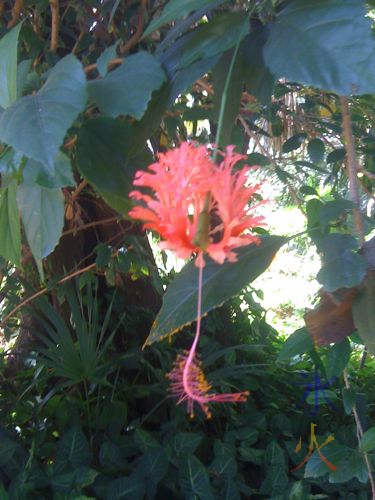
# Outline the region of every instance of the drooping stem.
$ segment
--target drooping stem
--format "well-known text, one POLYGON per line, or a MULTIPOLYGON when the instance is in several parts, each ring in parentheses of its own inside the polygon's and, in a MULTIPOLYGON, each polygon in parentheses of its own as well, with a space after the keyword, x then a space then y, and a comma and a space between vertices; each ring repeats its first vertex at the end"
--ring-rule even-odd
POLYGON ((183 379, 183 387, 185 392, 189 398, 195 399, 195 396, 190 386, 189 381, 189 376, 192 364, 193 364, 198 343, 200 335, 201 325, 202 303, 202 296, 203 274, 203 265, 201 264, 198 268, 198 287, 197 310, 197 315, 196 330, 194 340, 184 367, 182 381, 183 379))
POLYGON ((351 117, 347 98, 340 95, 340 101, 342 113, 342 120, 343 134, 347 156, 347 173, 349 181, 350 198, 355 206, 353 210, 354 221, 355 229, 361 245, 362 246, 364 242, 364 231, 361 213, 360 210, 360 200, 358 188, 358 180, 357 176, 359 169, 358 162, 355 151, 355 147, 353 131, 351 117))

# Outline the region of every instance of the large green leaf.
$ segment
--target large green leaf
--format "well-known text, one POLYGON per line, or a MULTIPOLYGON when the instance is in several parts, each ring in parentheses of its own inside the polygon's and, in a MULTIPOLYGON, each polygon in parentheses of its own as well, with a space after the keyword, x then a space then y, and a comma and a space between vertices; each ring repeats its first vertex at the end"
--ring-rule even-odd
MULTIPOLYGON (((218 141, 218 146, 223 147, 231 143, 231 135, 239 109, 243 86, 243 73, 240 54, 237 53, 232 74, 230 80, 227 90, 225 105, 223 112, 223 124, 220 137, 218 141)), ((234 55, 233 49, 224 54, 213 70, 214 98, 214 118, 218 122, 222 106, 223 94, 229 69, 234 55)))
POLYGON ((5 110, 0 117, 0 140, 14 147, 14 149, 37 161, 43 163, 53 174, 55 157, 69 127, 77 116, 84 108, 86 101, 86 78, 80 62, 71 54, 60 60, 51 71, 44 86, 35 94, 22 97, 5 110))
POLYGON ((5 109, 16 100, 17 96, 17 49, 19 33, 22 23, 20 23, 0 39, 0 106, 5 109))
POLYGON ((53 174, 41 163, 31 159, 28 159, 25 164, 23 171, 23 179, 24 183, 31 186, 36 184, 42 187, 51 189, 60 188, 68 186, 74 186, 75 184, 70 158, 60 151, 59 150, 54 162, 54 170, 53 174))
POLYGON ((278 356, 277 361, 284 361, 290 358, 300 354, 306 353, 314 347, 312 343, 311 338, 306 328, 300 328, 290 335, 284 344, 278 356))
POLYGON ((353 303, 353 320, 360 336, 365 343, 370 353, 375 354, 375 276, 374 272, 371 272, 365 281, 363 289, 353 303))
POLYGON ((139 167, 143 167, 152 162, 152 157, 145 149, 136 157, 129 160, 127 156, 133 137, 131 128, 129 124, 119 119, 97 118, 86 122, 80 129, 77 144, 77 161, 80 172, 95 188, 109 205, 120 213, 127 214, 133 203, 128 199, 128 194, 131 189, 135 171, 139 167))
POLYGON ((326 236, 320 242, 319 249, 323 254, 323 265, 317 276, 317 278, 327 292, 332 292, 343 287, 349 288, 358 285, 364 279, 367 269, 367 262, 363 256, 354 251, 359 247, 355 238, 349 235, 333 233, 326 236))
MULTIPOLYGON (((262 236, 260 245, 250 245, 240 248, 236 252, 238 256, 238 262, 218 264, 207 258, 203 273, 202 302, 202 315, 223 303, 231 297, 237 294, 247 285, 262 273, 270 264, 276 252, 286 242, 285 238, 278 236, 262 236)), ((146 344, 151 344, 173 334, 196 319, 198 274, 198 269, 192 260, 186 265, 169 286, 165 295, 162 307, 153 325, 146 344)))
POLYGON ((159 28, 163 25, 181 18, 187 15, 191 12, 195 10, 200 9, 211 4, 223 3, 216 0, 170 0, 166 5, 160 17, 157 18, 152 21, 143 34, 143 38, 147 36, 151 33, 159 28))
POLYGON ((57 244, 62 232, 64 221, 64 200, 61 190, 57 189, 48 189, 38 186, 29 186, 25 184, 21 184, 18 189, 17 200, 20 211, 27 239, 31 250, 36 260, 39 261, 51 253, 57 244))
POLYGON ((211 487, 207 470, 199 459, 192 455, 187 455, 181 461, 179 469, 179 478, 180 484, 185 500, 213 500, 214 498, 211 487))
POLYGON ((11 181, 8 186, 1 189, 0 194, 0 255, 18 266, 20 265, 21 255, 21 234, 18 208, 16 199, 17 185, 16 181, 11 181))
POLYGON ((217 15, 209 22, 201 25, 193 32, 186 35, 187 42, 184 45, 178 63, 179 68, 183 68, 189 66, 194 62, 200 59, 206 59, 222 53, 234 46, 249 33, 249 26, 247 17, 239 13, 222 13, 217 15))
POLYGON ((267 104, 270 102, 275 82, 275 78, 264 63, 263 49, 267 36, 266 27, 260 26, 251 30, 249 35, 245 37, 241 45, 241 49, 244 66, 245 78, 247 88, 250 94, 255 96, 261 103, 267 104))
POLYGON ((375 43, 371 30, 371 21, 367 14, 364 1, 342 0, 291 0, 280 13, 271 27, 269 37, 264 50, 265 61, 272 72, 279 77, 286 77, 291 81, 295 81, 336 92, 343 95, 373 93, 375 89, 375 65, 368 63, 375 58, 375 43))
POLYGON ((99 79, 89 82, 88 88, 90 97, 97 103, 102 112, 114 117, 122 115, 129 115, 137 119, 141 118, 145 112, 153 91, 159 89, 166 78, 166 76, 158 60, 153 56, 147 52, 138 52, 137 54, 127 57, 124 62, 116 69, 107 74, 104 78, 99 79))

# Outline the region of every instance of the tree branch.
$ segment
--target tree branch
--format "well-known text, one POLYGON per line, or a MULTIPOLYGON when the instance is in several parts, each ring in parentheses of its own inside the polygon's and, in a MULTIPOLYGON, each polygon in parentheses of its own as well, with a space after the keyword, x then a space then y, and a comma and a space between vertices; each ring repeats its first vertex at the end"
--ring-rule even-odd
POLYGON ((8 23, 7 28, 9 29, 13 27, 17 24, 19 17, 20 14, 24 7, 23 0, 15 0, 15 2, 12 11, 12 16, 9 22, 8 23))
POLYGON ((357 176, 359 169, 358 161, 356 157, 355 148, 351 117, 347 98, 340 95, 340 101, 342 112, 342 118, 343 136, 347 157, 347 174, 349 182, 350 197, 355 206, 353 210, 354 221, 355 229, 361 245, 362 246, 365 240, 364 235, 364 231, 360 207, 360 199, 358 189, 358 180, 357 176))
POLYGON ((52 16, 51 33, 51 39, 50 48, 51 52, 56 52, 58 46, 59 26, 59 0, 49 0, 51 11, 52 16))

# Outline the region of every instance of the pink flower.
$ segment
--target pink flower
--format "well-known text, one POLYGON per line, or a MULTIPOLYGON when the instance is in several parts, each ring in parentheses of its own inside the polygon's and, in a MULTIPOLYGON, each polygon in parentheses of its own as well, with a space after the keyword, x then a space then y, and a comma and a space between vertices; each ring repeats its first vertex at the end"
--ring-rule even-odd
POLYGON ((237 393, 221 394, 217 394, 210 392, 212 388, 206 379, 201 367, 201 362, 195 354, 188 369, 186 369, 186 365, 189 358, 189 351, 184 355, 179 355, 176 360, 173 369, 167 376, 171 382, 170 388, 172 395, 178 398, 177 404, 187 401, 187 410, 191 417, 194 417, 194 404, 199 405, 208 419, 212 416, 208 406, 211 403, 232 403, 245 402, 249 394, 249 390, 237 393), (184 376, 185 372, 187 377, 187 384, 184 384, 184 376))
MULTIPOLYGON (((228 146, 222 163, 218 166, 209 158, 207 148, 203 146, 196 147, 192 144, 185 142, 179 147, 159 155, 159 161, 149 166, 147 171, 137 171, 134 185, 152 189, 151 195, 137 190, 130 193, 132 199, 143 202, 145 206, 136 205, 128 214, 134 218, 145 221, 144 227, 158 232, 164 240, 160 245, 161 248, 173 250, 180 258, 188 258, 194 253, 201 254, 204 250, 215 262, 222 263, 226 260, 235 261, 237 256, 232 250, 240 246, 260 242, 257 237, 246 232, 255 227, 263 225, 263 217, 251 215, 248 203, 260 186, 245 186, 251 168, 247 166, 232 174, 234 165, 247 157, 233 153, 234 146, 228 146), (207 214, 207 234, 199 234, 199 225, 203 215, 207 214)), ((201 255, 197 261, 198 265, 203 262, 201 255)))

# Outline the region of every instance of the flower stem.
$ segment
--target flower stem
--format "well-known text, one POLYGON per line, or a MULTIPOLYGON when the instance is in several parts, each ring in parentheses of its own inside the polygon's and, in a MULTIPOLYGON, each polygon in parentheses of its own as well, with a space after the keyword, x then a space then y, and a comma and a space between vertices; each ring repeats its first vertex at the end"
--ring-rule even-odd
POLYGON ((202 297, 203 273, 203 265, 201 264, 198 268, 198 287, 197 310, 197 317, 196 330, 194 340, 184 367, 183 374, 183 387, 185 392, 190 398, 195 399, 195 396, 191 389, 189 382, 189 375, 192 363, 194 362, 195 354, 200 335, 201 323, 202 297))

